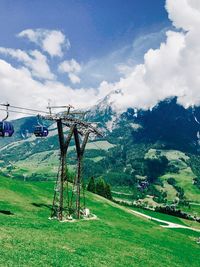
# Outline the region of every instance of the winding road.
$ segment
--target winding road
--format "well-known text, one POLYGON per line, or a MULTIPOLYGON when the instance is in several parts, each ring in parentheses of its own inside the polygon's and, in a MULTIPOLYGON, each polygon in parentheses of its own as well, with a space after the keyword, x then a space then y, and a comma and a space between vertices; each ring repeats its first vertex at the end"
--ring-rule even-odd
POLYGON ((200 232, 200 229, 195 228, 179 224, 159 219, 156 218, 133 210, 130 210, 133 214, 138 215, 142 217, 146 218, 150 220, 156 221, 165 225, 160 225, 161 227, 166 228, 179 228, 191 230, 195 231, 200 232))

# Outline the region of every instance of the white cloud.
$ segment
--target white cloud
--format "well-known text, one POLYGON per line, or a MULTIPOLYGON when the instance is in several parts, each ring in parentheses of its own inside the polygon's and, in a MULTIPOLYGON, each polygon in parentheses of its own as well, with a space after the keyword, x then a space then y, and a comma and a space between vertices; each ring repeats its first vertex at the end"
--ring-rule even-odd
POLYGON ((76 61, 77 60, 72 59, 67 61, 65 61, 60 64, 59 67, 60 72, 64 72, 68 73, 73 72, 80 72, 81 68, 80 64, 76 61))
POLYGON ((168 12, 170 18, 176 28, 181 28, 186 31, 191 30, 195 30, 200 24, 200 4, 199 0, 177 0, 175 1, 171 0, 167 0, 166 3, 166 8, 168 12))
POLYGON ((80 83, 80 79, 77 75, 73 73, 69 73, 68 76, 71 82, 74 84, 80 83))
POLYGON ((59 66, 58 68, 59 72, 63 73, 67 73, 68 75, 68 77, 73 84, 80 83, 80 79, 77 74, 81 71, 81 67, 80 65, 76 60, 72 59, 71 60, 67 60, 62 62, 59 66))
POLYGON ((19 49, 15 49, 0 47, 0 53, 6 55, 6 56, 10 56, 18 61, 23 63, 28 69, 30 69, 32 75, 37 78, 48 79, 54 79, 55 77, 55 75, 51 73, 50 69, 48 65, 46 56, 45 56, 40 52, 38 50, 34 50, 27 52, 23 51, 19 49))
MULTIPOLYGON (((166 0, 166 7, 169 14, 169 17, 177 28, 182 29, 181 31, 166 31, 166 41, 162 43, 158 49, 151 49, 147 51, 144 57, 144 63, 136 66, 130 72, 130 68, 127 68, 126 76, 120 79, 120 81, 116 83, 112 83, 112 88, 109 84, 110 90, 121 89, 123 95, 117 94, 112 94, 110 101, 116 110, 121 111, 126 110, 127 107, 143 108, 147 109, 153 107, 157 102, 166 98, 166 97, 177 96, 178 98, 178 102, 186 107, 193 105, 200 105, 200 21, 200 5, 198 0, 166 0)), ((126 71, 125 65, 122 71, 126 71)))
POLYGON ((18 37, 25 37, 29 39, 32 42, 38 45, 46 52, 52 57, 56 56, 61 57, 63 56, 63 51, 64 49, 68 50, 70 47, 70 43, 69 41, 61 31, 54 30, 38 29, 35 30, 31 29, 28 29, 24 30, 18 34, 18 37))
MULTIPOLYGON (((96 103, 96 101, 113 91, 120 89, 120 93, 114 93, 108 98, 115 110, 120 112, 125 111, 128 107, 149 109, 154 106, 159 101, 171 96, 177 96, 179 103, 185 106, 194 105, 200 105, 200 5, 198 0, 166 0, 166 7, 170 18, 177 29, 166 32, 166 37, 158 49, 150 49, 145 53, 143 63, 133 66, 126 64, 119 65, 118 67, 123 74, 118 82, 102 82, 98 88, 91 88, 87 89, 81 88, 75 90, 72 88, 54 80, 48 80, 41 82, 34 80, 27 68, 17 68, 12 66, 3 60, 0 60, 0 95, 3 102, 8 101, 8 102, 26 106, 41 108, 45 106, 48 99, 51 99, 59 104, 71 104, 79 108, 83 108, 88 107, 96 103)), ((59 71, 67 73, 72 82, 77 83, 80 81, 78 76, 82 71, 81 66, 74 60, 69 61, 64 61, 59 67, 59 71)), ((36 53, 31 55, 18 49, 17 55, 10 55, 17 51, 13 51, 9 51, 9 55, 19 59, 25 63, 31 57, 36 57, 36 53)), ((32 31, 28 37, 33 40, 37 39, 32 31)))
POLYGON ((95 104, 96 98, 96 91, 92 89, 86 89, 82 88, 75 90, 70 87, 58 82, 54 80, 48 80, 43 83, 39 81, 34 80, 30 74, 25 68, 21 68, 17 69, 10 64, 3 60, 0 60, 0 89, 1 87, 0 96, 0 102, 7 102, 13 105, 15 105, 32 108, 36 109, 37 108, 44 110, 47 105, 48 99, 50 99, 56 104, 61 105, 65 105, 70 104, 77 108, 85 108, 91 105, 95 104), (90 97, 88 100, 88 95, 90 97))

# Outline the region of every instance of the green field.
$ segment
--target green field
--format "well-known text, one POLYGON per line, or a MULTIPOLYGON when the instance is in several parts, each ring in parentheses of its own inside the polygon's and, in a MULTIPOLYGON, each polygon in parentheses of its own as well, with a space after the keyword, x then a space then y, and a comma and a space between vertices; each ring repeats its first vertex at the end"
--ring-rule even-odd
POLYGON ((166 156, 169 161, 183 160, 185 161, 189 159, 189 157, 184 153, 180 151, 176 150, 169 150, 153 149, 149 149, 148 153, 146 153, 145 158, 154 158, 159 156, 157 155, 162 156, 166 156))
POLYGON ((98 149, 107 150, 115 146, 115 145, 112 144, 107 141, 94 141, 96 142, 91 142, 87 143, 86 148, 89 149, 98 149))
MULTIPOLYGON (((24 178, 24 180, 29 179, 36 180, 35 173, 36 168, 37 170, 37 180, 43 179, 44 180, 54 180, 57 173, 59 162, 59 150, 50 150, 36 153, 29 155, 24 159, 16 161, 14 159, 7 165, 2 167, 1 172, 12 177, 24 178)), ((115 146, 107 141, 96 141, 87 143, 87 153, 97 150, 100 150, 104 152, 109 151, 107 150, 115 146)), ((90 156, 86 156, 85 159, 89 159, 94 162, 98 162, 104 158, 104 156, 99 156, 98 154, 90 156)), ((73 145, 69 147, 68 152, 72 153, 68 159, 76 158, 75 153, 75 148, 73 145)), ((68 164, 69 169, 74 170, 74 162, 68 164)), ((26 141, 21 141, 20 144, 22 144, 26 141)), ((16 145, 19 143, 15 144, 16 145)))
POLYGON ((167 200, 168 202, 172 202, 176 197, 177 192, 175 188, 167 183, 167 179, 169 178, 173 178, 176 180, 177 186, 182 187, 180 188, 184 189, 184 194, 186 198, 189 202, 196 202, 200 203, 200 190, 193 183, 195 176, 188 164, 189 157, 184 153, 180 151, 174 150, 165 150, 153 149, 149 149, 148 153, 146 153, 145 158, 157 158, 161 156, 166 156, 169 161, 169 165, 176 167, 178 170, 176 173, 168 172, 164 175, 159 178, 163 182, 163 186, 156 186, 158 190, 167 192, 167 200))
POLYGON ((95 195, 87 193, 87 204, 93 213, 97 215, 98 219, 93 221, 83 221, 72 223, 63 223, 48 220, 53 192, 53 183, 49 182, 24 182, 8 178, 0 177, 0 266, 57 266, 88 266, 111 266, 115 267, 120 266, 146 266, 150 267, 159 266, 163 267, 174 266, 186 267, 191 266, 199 266, 200 248, 196 241, 200 234, 191 230, 177 229, 167 229, 163 228, 157 223, 139 217, 134 215, 127 209, 95 195), (9 212, 13 215, 5 214, 9 212))
POLYGON ((186 212, 191 213, 191 214, 196 216, 200 216, 200 206, 199 202, 198 205, 193 205, 195 204, 190 203, 190 207, 182 207, 182 210, 186 212))
POLYGON ((193 178, 195 177, 190 167, 187 167, 187 168, 180 170, 179 173, 175 174, 172 174, 168 173, 161 177, 162 180, 165 181, 169 178, 172 177, 176 180, 178 186, 179 186, 184 189, 185 195, 187 199, 188 200, 192 202, 193 201, 200 203, 200 191, 197 187, 193 185, 193 178))
POLYGON ((174 200, 175 199, 176 199, 177 192, 173 186, 167 183, 168 182, 164 180, 163 183, 163 187, 159 185, 154 186, 160 191, 163 191, 167 193, 167 199, 169 202, 173 202, 174 200))

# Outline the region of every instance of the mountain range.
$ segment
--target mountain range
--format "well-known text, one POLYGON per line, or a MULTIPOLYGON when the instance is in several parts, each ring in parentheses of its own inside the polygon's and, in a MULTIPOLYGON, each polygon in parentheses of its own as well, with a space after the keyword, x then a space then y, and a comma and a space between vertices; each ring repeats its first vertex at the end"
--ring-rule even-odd
MULTIPOLYGON (((200 159, 199 155, 200 147, 200 107, 185 108, 177 103, 177 98, 170 98, 160 102, 151 109, 147 110, 129 108, 124 112, 119 112, 114 109, 111 94, 107 96, 89 110, 85 119, 91 122, 97 122, 104 135, 101 139, 91 139, 86 148, 84 164, 84 175, 86 180, 93 176, 97 178, 102 176, 112 186, 113 198, 117 201, 127 203, 137 203, 154 207, 158 205, 179 203, 183 204, 183 209, 187 210, 188 206, 183 203, 200 203, 200 159)), ((55 123, 44 122, 49 128, 49 136, 45 138, 37 138, 32 134, 37 121, 37 117, 25 117, 13 121, 16 133, 10 138, 0 139, 0 162, 1 172, 8 176, 26 180, 54 180, 58 167, 59 147, 55 123)), ((76 157, 72 141, 69 151, 67 163, 70 171, 74 170, 76 157)), ((121 90, 111 92, 120 96, 121 90)), ((197 212, 196 206, 191 212, 197 212)))

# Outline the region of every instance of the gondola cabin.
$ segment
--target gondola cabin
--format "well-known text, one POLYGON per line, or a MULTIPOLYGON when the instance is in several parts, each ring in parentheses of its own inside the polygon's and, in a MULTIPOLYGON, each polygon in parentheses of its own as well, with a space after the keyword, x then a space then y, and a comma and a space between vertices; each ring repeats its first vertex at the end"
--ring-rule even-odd
POLYGON ((14 128, 11 122, 5 121, 1 121, 0 124, 0 137, 10 137, 12 136, 14 132, 14 128))
POLYGON ((48 132, 49 134, 48 129, 46 126, 44 126, 39 125, 35 127, 34 131, 34 135, 37 137, 44 137, 48 136, 48 132))

